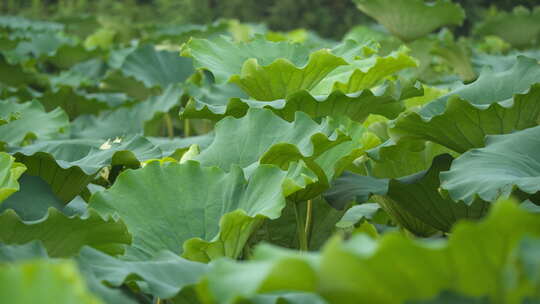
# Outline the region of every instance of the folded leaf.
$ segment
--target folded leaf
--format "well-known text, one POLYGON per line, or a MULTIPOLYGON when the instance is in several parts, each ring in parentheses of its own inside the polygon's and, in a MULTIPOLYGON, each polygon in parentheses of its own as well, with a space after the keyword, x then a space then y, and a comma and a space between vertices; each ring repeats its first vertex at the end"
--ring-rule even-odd
POLYGON ((540 148, 540 126, 509 134, 493 136, 487 136, 486 147, 468 151, 454 161, 449 171, 441 173, 442 188, 448 191, 451 197, 456 200, 462 200, 469 204, 477 197, 492 202, 501 197, 509 197, 517 188, 529 196, 540 191, 540 156, 538 152, 540 148))

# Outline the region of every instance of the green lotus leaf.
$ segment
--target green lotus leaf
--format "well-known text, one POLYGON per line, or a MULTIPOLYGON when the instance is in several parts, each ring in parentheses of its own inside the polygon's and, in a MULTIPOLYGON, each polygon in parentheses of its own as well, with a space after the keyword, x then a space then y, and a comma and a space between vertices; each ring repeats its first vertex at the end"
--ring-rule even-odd
POLYGON ((318 124, 303 113, 297 112, 293 122, 288 122, 273 114, 270 110, 256 109, 250 109, 245 117, 239 119, 228 117, 217 123, 215 130, 215 138, 211 145, 198 156, 196 160, 207 166, 217 166, 228 171, 234 163, 245 169, 258 162, 275 164, 281 166, 286 166, 289 162, 305 158, 314 159, 327 150, 347 140, 344 133, 336 130, 328 120, 318 124), (288 154, 275 154, 271 152, 286 149, 292 151, 288 154), (259 134, 266 134, 264 137, 259 134))
POLYGON ((153 162, 138 170, 123 172, 111 188, 93 195, 89 205, 103 214, 118 214, 126 223, 134 238, 131 249, 133 255, 144 256, 151 256, 164 249, 186 256, 191 259, 205 261, 222 256, 237 257, 241 253, 243 246, 251 234, 261 223, 264 218, 277 218, 286 204, 282 189, 286 173, 272 166, 260 166, 254 171, 249 179, 245 179, 241 169, 234 167, 227 173, 218 168, 201 167, 197 162, 189 161, 183 164, 153 162))
POLYGON ((18 16, 0 16, 0 27, 5 28, 11 30, 39 31, 61 31, 64 29, 64 25, 60 23, 47 21, 33 20, 26 18, 18 16))
POLYGON ((274 293, 257 295, 249 298, 250 303, 255 304, 312 304, 327 304, 327 302, 321 297, 316 294, 312 293, 300 292, 280 292, 278 293, 274 293))
POLYGON ((191 37, 200 38, 212 38, 226 33, 229 25, 227 21, 222 20, 218 20, 207 25, 191 24, 183 24, 179 25, 171 24, 154 24, 145 30, 145 34, 142 40, 157 43, 167 41, 173 41, 177 44, 181 44, 188 41, 191 37))
POLYGON ((492 12, 481 22, 476 25, 474 29, 475 34, 480 36, 493 35, 497 36, 517 48, 524 48, 538 43, 540 39, 540 6, 535 7, 532 11, 522 6, 516 6, 512 12, 492 12))
POLYGON ((73 40, 62 34, 57 32, 27 32, 23 40, 18 42, 16 48, 3 52, 3 53, 8 62, 12 64, 24 63, 33 60, 39 60, 47 56, 51 56, 57 51, 60 46, 67 44, 75 44, 73 40))
POLYGON ((248 43, 235 43, 228 38, 223 36, 212 40, 193 38, 187 43, 182 52, 184 56, 189 56, 193 58, 195 68, 203 68, 212 72, 218 84, 228 82, 231 76, 237 74, 241 73, 244 62, 250 59, 256 58, 259 65, 266 66, 280 58, 285 58, 291 63, 296 66, 303 66, 308 62, 310 50, 299 44, 295 44, 283 42, 271 42, 260 37, 248 43))
POLYGON ((99 58, 95 58, 76 64, 68 70, 62 72, 57 76, 50 77, 51 85, 55 87, 63 86, 80 87, 85 87, 96 86, 99 84, 99 80, 104 76, 107 67, 104 61, 99 58))
POLYGON ((26 168, 23 164, 15 162, 13 157, 6 153, 0 152, 0 203, 1 203, 14 193, 19 190, 19 184, 17 181, 26 169, 26 168))
POLYGON ((67 113, 72 120, 80 115, 87 114, 91 114, 96 115, 103 111, 117 107, 127 103, 129 99, 127 95, 123 93, 88 93, 82 90, 74 89, 72 87, 62 86, 46 92, 38 98, 47 111, 60 107, 67 113))
POLYGON ((217 260, 210 265, 206 279, 205 294, 199 293, 200 297, 218 303, 236 303, 242 299, 250 298, 257 294, 284 291, 295 291, 308 292, 315 291, 317 284, 317 279, 315 269, 317 262, 317 257, 309 254, 301 254, 297 252, 267 245, 260 245, 249 262, 244 263, 226 259, 217 260))
POLYGON ((163 299, 172 298, 177 294, 185 287, 197 283, 206 272, 208 267, 206 264, 186 260, 169 251, 163 251, 150 259, 142 261, 127 261, 112 257, 104 253, 86 246, 82 249, 77 258, 77 262, 84 265, 86 272, 91 272, 97 280, 104 282, 117 287, 125 283, 134 282, 141 282, 139 286, 143 292, 157 296, 163 299))
POLYGON ((138 48, 128 55, 123 62, 120 69, 123 74, 134 78, 141 82, 148 87, 160 86, 165 88, 172 84, 183 82, 194 72, 191 58, 179 57, 178 53, 169 51, 157 51, 153 45, 146 45, 138 48))
POLYGON ((182 153, 187 150, 191 147, 195 145, 201 150, 206 149, 212 142, 214 138, 213 132, 208 134, 196 136, 181 138, 177 138, 169 139, 171 138, 151 137, 147 137, 148 140, 158 147, 162 151, 164 156, 170 156, 174 158, 177 156, 179 151, 182 153))
POLYGON ((539 235, 540 227, 537 222, 537 215, 532 215, 507 202, 501 202, 495 206, 489 217, 480 223, 463 222, 456 225, 447 242, 434 242, 430 243, 413 241, 402 235, 390 233, 385 235, 377 242, 361 235, 344 244, 336 240, 330 241, 323 251, 320 269, 321 280, 319 293, 333 303, 356 303, 364 299, 377 303, 399 303, 405 300, 419 300, 432 298, 444 290, 453 291, 464 296, 475 297, 489 296, 490 300, 515 298, 515 303, 522 303, 517 300, 532 291, 524 288, 529 283, 520 281, 513 256, 520 239, 527 234, 539 235), (418 284, 427 280, 431 284, 418 284), (385 292, 392 287, 393 293, 385 292))
POLYGON ((461 153, 473 148, 483 147, 485 135, 498 134, 504 134, 538 125, 540 105, 537 101, 540 96, 540 65, 536 60, 524 57, 518 57, 518 61, 510 70, 498 73, 491 73, 487 71, 481 74, 478 80, 453 91, 423 107, 418 113, 412 112, 403 114, 391 124, 390 133, 394 139, 417 138, 433 141, 461 153))
POLYGON ((24 221, 12 210, 7 210, 0 214, 0 241, 6 244, 23 244, 30 241, 38 240, 42 241, 48 253, 52 257, 63 257, 72 256, 78 253, 81 248, 86 245, 90 246, 110 254, 120 254, 124 252, 124 245, 130 243, 131 237, 122 221, 111 219, 105 219, 92 210, 86 216, 67 216, 56 209, 50 208, 48 214, 44 217, 35 221, 24 221))
POLYGON ((12 146, 16 146, 23 145, 26 140, 38 138, 41 139, 50 139, 59 137, 61 134, 66 132, 69 127, 69 121, 67 115, 62 109, 58 108, 50 112, 45 112, 42 104, 37 101, 32 101, 24 103, 17 103, 11 100, 0 100, 0 117, 10 116, 15 115, 16 119, 12 120, 6 124, 0 124, 0 145, 5 144, 12 146))
POLYGON ((135 134, 144 134, 156 135, 155 128, 150 122, 159 119, 163 114, 167 113, 174 107, 179 105, 184 91, 180 87, 170 86, 161 95, 150 97, 146 100, 130 106, 122 107, 103 113, 98 116, 88 115, 82 115, 73 121, 71 133, 72 137, 77 138, 87 138, 104 139, 135 134))
POLYGON ((414 141, 403 141, 396 143, 391 139, 386 142, 366 152, 369 157, 369 166, 371 175, 377 178, 398 178, 411 175, 430 168, 435 157, 442 154, 452 154, 455 158, 458 154, 438 144, 432 142, 414 141))
POLYGON ((370 89, 381 83, 384 80, 394 75, 398 72, 404 69, 417 67, 418 63, 414 58, 408 55, 408 50, 403 48, 384 57, 378 56, 373 56, 365 59, 355 60, 348 65, 338 67, 330 73, 314 88, 310 91, 314 94, 322 95, 329 94, 336 90, 340 90, 345 93, 354 93, 366 89, 370 89))
MULTIPOLYGON (((184 55, 193 56, 196 67, 210 70, 214 75, 217 83, 231 82, 236 84, 245 91, 248 95, 257 100, 268 101, 285 98, 289 95, 301 90, 309 90, 313 88, 327 75, 338 66, 348 64, 344 59, 334 54, 328 49, 322 49, 311 53, 310 49, 302 45, 283 42, 271 42, 260 37, 249 43, 236 44, 224 37, 212 41, 199 39, 191 39, 184 49, 184 55)), ((362 55, 359 48, 347 48, 348 53, 352 49, 358 52, 358 56, 362 55)))
POLYGON ((374 90, 364 90, 350 94, 345 94, 340 91, 334 91, 329 95, 315 96, 306 91, 300 91, 290 95, 286 98, 267 102, 247 99, 232 98, 225 104, 223 99, 218 101, 211 98, 192 98, 180 112, 182 118, 202 118, 218 120, 228 116, 241 117, 251 108, 264 108, 269 109, 279 116, 288 121, 293 121, 296 112, 301 111, 313 118, 328 116, 346 116, 355 121, 363 122, 369 114, 379 114, 390 118, 394 118, 405 109, 400 100, 422 94, 421 89, 416 86, 402 88, 398 85, 388 83, 374 90))
POLYGON ((340 221, 336 223, 336 227, 344 229, 353 227, 364 220, 371 220, 376 218, 381 211, 380 205, 373 203, 366 203, 364 204, 356 205, 348 209, 344 214, 340 221))
POLYGON ((468 151, 454 161, 449 171, 441 173, 442 188, 448 191, 451 197, 456 200, 462 200, 469 204, 478 196, 484 200, 492 202, 501 197, 509 197, 517 188, 530 196, 540 191, 540 156, 537 151, 540 147, 540 125, 510 134, 493 136, 488 136, 486 140, 486 147, 468 151))
MULTIPOLYGON (((347 171, 333 182, 330 188, 324 194, 325 199, 336 209, 344 209, 352 202, 363 203, 367 202, 371 195, 374 194, 385 195, 388 189, 388 179, 381 179, 355 174, 347 171)), ((361 207, 358 211, 359 212, 369 207, 361 207)))
POLYGON ((74 215, 67 210, 65 205, 53 192, 50 185, 48 185, 42 178, 25 174, 19 180, 20 186, 20 190, 4 201, 0 207, 0 213, 10 209, 16 212, 17 215, 24 221, 37 221, 47 216, 49 208, 54 208, 62 212, 67 215, 74 215))
POLYGON ((53 54, 46 57, 43 61, 48 64, 52 64, 52 65, 61 69, 69 69, 73 67, 78 64, 94 59, 98 58, 103 59, 108 55, 106 51, 100 48, 86 49, 83 43, 79 43, 66 44, 60 45, 57 50, 53 54))
MULTIPOLYGON (((493 206, 489 215, 479 222, 460 222, 454 228, 448 239, 428 240, 415 240, 399 232, 387 233, 376 241, 364 234, 357 234, 347 241, 341 241, 337 236, 327 243, 321 253, 303 253, 282 249, 268 245, 259 245, 249 261, 216 260, 210 265, 208 275, 197 287, 198 295, 207 302, 230 303, 262 294, 286 292, 314 292, 322 296, 328 303, 357 303, 361 302, 378 303, 414 303, 425 300, 430 300, 438 296, 442 299, 455 298, 459 299, 488 298, 490 302, 501 299, 510 303, 522 303, 522 300, 535 294, 538 283, 523 274, 520 260, 531 261, 516 254, 525 236, 540 237, 539 215, 529 213, 510 201, 501 201, 493 206)), ((533 261, 538 259, 530 248, 533 261)))
POLYGON ((163 50, 158 52, 153 45, 146 45, 136 48, 129 48, 125 50, 119 51, 111 55, 109 64, 113 69, 109 70, 99 86, 105 91, 112 92, 124 92, 130 96, 142 100, 158 94, 167 87, 184 82, 194 72, 192 60, 189 58, 180 57, 177 52, 163 50))
POLYGON ((310 54, 308 62, 303 66, 299 68, 292 63, 285 59, 278 58, 269 65, 265 66, 261 66, 256 59, 252 58, 245 61, 242 67, 240 75, 234 75, 230 77, 229 81, 236 84, 246 92, 250 96, 257 100, 268 101, 284 98, 295 92, 302 90, 311 90, 332 71, 337 67, 346 64, 344 60, 334 55, 328 49, 323 49, 310 54))
MULTIPOLYGON (((300 192, 291 191, 287 194, 296 192, 296 199, 309 199, 319 194, 327 187, 328 181, 334 174, 335 170, 341 170, 339 161, 347 161, 352 162, 351 155, 362 153, 363 146, 358 146, 356 141, 351 141, 351 136, 355 131, 337 128, 336 122, 325 118, 322 123, 318 124, 303 113, 297 111, 295 120, 290 123, 273 114, 270 110, 256 109, 250 109, 245 117, 238 119, 228 117, 220 121, 215 128, 215 138, 211 145, 194 159, 208 166, 217 166, 228 171, 232 165, 237 165, 249 172, 259 164, 274 164, 291 173, 297 172, 298 167, 288 168, 292 164, 301 160, 318 178, 305 183, 304 171, 297 175, 290 175, 292 181, 298 185, 311 185, 300 192), (340 146, 346 142, 351 142, 347 145, 340 146), (316 163, 319 158, 324 162, 316 163)), ((363 132, 362 127, 354 126, 359 134, 363 132)))
POLYGON ((84 190, 87 185, 94 179, 96 174, 103 168, 109 166, 121 165, 131 168, 138 168, 142 161, 164 157, 162 151, 143 136, 134 136, 130 138, 103 141, 103 140, 74 139, 39 141, 31 145, 11 151, 19 161, 27 166, 27 174, 41 177, 51 186, 53 191, 63 202, 67 203, 84 190))
POLYGON ((445 29, 439 33, 439 43, 435 45, 434 49, 430 52, 442 58, 449 66, 453 68, 454 72, 459 75, 464 82, 471 82, 477 79, 477 75, 473 68, 470 57, 472 52, 468 42, 465 38, 455 39, 453 34, 449 30, 445 29))
POLYGON ((88 291, 88 290, 75 264, 71 261, 56 261, 36 260, 10 264, 6 264, 0 265, 0 300, 20 304, 30 303, 57 304, 69 304, 73 303, 96 304, 103 303, 88 291))
POLYGON ((397 2, 389 0, 353 0, 361 11, 375 19, 394 35, 404 41, 409 42, 425 36, 438 28, 448 25, 461 25, 465 17, 465 13, 461 6, 448 0, 438 0, 434 2, 427 2, 420 0, 410 0, 397 2))
POLYGON ((0 244, 0 263, 12 262, 32 260, 43 258, 48 258, 48 254, 45 248, 40 241, 33 241, 22 245, 12 245, 0 244))
POLYGON ((4 84, 10 86, 14 86, 19 87, 37 83, 38 82, 37 77, 34 73, 28 71, 21 66, 16 64, 11 64, 7 62, 2 54, 0 54, 0 84, 4 84))
POLYGON ((439 189, 440 185, 439 173, 448 170, 453 159, 449 154, 435 156, 429 169, 407 176, 397 178, 381 179, 349 173, 337 179, 325 196, 334 207, 342 208, 352 201, 363 203, 373 194, 376 201, 401 224, 413 233, 420 235, 429 235, 433 230, 426 227, 432 227, 445 232, 449 232, 453 224, 464 218, 476 219, 484 215, 488 208, 489 203, 476 199, 472 205, 461 202, 455 202, 451 199, 440 194, 439 189))

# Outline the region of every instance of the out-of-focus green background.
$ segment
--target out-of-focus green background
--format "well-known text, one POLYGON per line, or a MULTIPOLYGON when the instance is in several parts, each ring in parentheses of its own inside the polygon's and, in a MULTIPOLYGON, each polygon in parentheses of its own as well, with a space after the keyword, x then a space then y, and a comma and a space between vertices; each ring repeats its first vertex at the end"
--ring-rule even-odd
MULTIPOLYGON (((354 25, 368 22, 372 20, 357 10, 351 0, 172 0, 3 0, 0 9, 1 14, 18 15, 41 19, 56 20, 84 14, 99 15, 114 21, 119 24, 150 23, 156 20, 174 23, 194 23, 205 24, 219 18, 233 18, 245 22, 265 23, 272 30, 289 30, 297 28, 307 28, 317 31, 320 35, 330 38, 339 38, 354 25)), ((457 0, 466 10, 468 17, 467 21, 462 27, 458 29, 458 33, 465 34, 469 31, 471 22, 481 17, 486 8, 495 6, 502 10, 508 10, 518 5, 529 7, 540 4, 538 0, 457 0)))

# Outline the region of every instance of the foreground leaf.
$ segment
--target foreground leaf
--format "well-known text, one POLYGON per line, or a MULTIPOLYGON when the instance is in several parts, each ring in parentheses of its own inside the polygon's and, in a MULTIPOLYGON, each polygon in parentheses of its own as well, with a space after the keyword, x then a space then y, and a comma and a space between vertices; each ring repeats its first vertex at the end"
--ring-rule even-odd
POLYGON ((4 264, 0 266, 0 300, 12 303, 23 304, 27 303, 62 304, 80 303, 89 304, 97 304, 102 303, 95 296, 89 293, 74 263, 70 261, 29 261, 8 265, 4 264))

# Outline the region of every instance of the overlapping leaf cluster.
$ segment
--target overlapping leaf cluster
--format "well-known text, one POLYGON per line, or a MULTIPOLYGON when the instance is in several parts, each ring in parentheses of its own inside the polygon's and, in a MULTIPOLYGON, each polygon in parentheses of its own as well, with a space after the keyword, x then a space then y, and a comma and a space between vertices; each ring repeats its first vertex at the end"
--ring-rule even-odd
MULTIPOLYGON (((18 17, 0 17, 0 297, 19 303, 513 303, 531 303, 540 299, 538 273, 540 181, 540 65, 535 49, 524 52, 522 42, 510 41, 520 52, 496 47, 508 37, 478 24, 478 35, 500 35, 481 39, 454 37, 448 29, 430 34, 441 27, 461 24, 464 10, 449 1, 404 1, 400 5, 384 0, 356 0, 359 9, 382 24, 387 30, 363 26, 351 30, 343 41, 327 41, 313 34, 275 33, 258 26, 222 20, 208 26, 142 26, 127 44, 120 33, 105 26, 92 33, 79 32, 74 24, 33 21, 18 17)), ((493 16, 485 22, 502 22, 493 16)))

